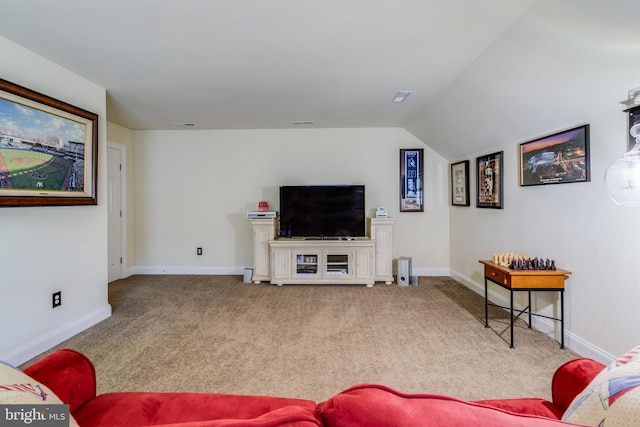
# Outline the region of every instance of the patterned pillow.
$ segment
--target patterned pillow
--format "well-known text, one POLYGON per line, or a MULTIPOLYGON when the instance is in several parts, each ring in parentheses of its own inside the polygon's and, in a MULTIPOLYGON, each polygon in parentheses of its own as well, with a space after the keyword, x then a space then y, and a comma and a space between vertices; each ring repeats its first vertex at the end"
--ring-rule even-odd
MULTIPOLYGON (((44 385, 36 381, 18 369, 5 363, 0 361, 0 404, 4 405, 15 404, 37 405, 56 404, 63 404, 63 402, 50 390, 44 385)), ((78 425, 74 419, 70 415, 70 427, 77 427, 78 425)), ((4 418, 0 417, 0 424, 4 418)))
POLYGON ((621 427, 640 426, 640 345, 618 359, 596 376, 588 386, 573 401, 563 416, 562 421, 590 426, 609 427, 621 427))

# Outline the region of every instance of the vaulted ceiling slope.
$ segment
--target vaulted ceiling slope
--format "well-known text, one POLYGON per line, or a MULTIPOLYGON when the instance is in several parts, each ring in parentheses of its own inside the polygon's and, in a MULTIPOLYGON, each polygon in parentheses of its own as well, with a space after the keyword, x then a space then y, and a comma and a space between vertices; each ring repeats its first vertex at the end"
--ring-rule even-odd
POLYGON ((108 92, 108 120, 132 129, 175 129, 174 123, 196 123, 199 129, 289 128, 293 121, 314 121, 316 127, 363 127, 402 126, 407 119, 418 114, 441 91, 529 8, 534 0, 268 0, 95 0, 2 0, 0 35, 106 88, 108 92), (398 90, 413 91, 407 101, 398 105, 390 101, 398 90))
POLYGON ((619 102, 625 99, 629 90, 640 86, 640 0, 537 0, 523 15, 425 107, 420 114, 404 123, 403 127, 450 161, 511 145, 515 151, 520 143, 564 129, 591 122, 602 124, 602 118, 607 117, 606 122, 619 122, 620 136, 602 134, 602 126, 592 126, 592 146, 619 143, 620 155, 625 146, 623 106, 619 102))
POLYGON ((536 134, 527 124, 548 118, 553 127, 553 117, 544 116, 544 104, 530 103, 531 98, 545 98, 550 90, 580 121, 581 104, 615 90, 617 98, 624 96, 619 87, 597 87, 594 94, 590 80, 608 78, 626 86, 630 79, 606 74, 607 62, 636 51, 638 40, 637 18, 640 4, 637 0, 359 0, 134 0, 2 0, 0 35, 104 87, 108 92, 107 120, 132 129, 177 129, 176 123, 195 123, 198 129, 276 129, 292 127, 294 121, 314 121, 313 127, 403 127, 450 160, 500 142, 499 138, 536 134), (477 133, 493 119, 493 130, 513 125, 512 134, 477 133), (413 92, 404 103, 391 103, 394 94, 402 89, 413 92), (586 76, 575 78, 575 69, 585 65, 586 76), (522 102, 539 114, 524 120, 527 106, 522 102))

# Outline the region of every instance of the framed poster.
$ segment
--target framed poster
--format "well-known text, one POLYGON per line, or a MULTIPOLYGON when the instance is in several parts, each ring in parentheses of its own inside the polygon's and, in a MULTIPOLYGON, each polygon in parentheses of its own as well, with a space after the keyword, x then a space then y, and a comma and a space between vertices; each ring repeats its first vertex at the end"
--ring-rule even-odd
POLYGON ((424 212, 423 195, 423 149, 400 149, 400 212, 424 212))
POLYGON ((520 144, 520 186, 526 186, 581 182, 590 182, 589 131, 589 124, 581 126, 520 144))
POLYGON ((469 167, 470 163, 469 160, 463 161, 451 164, 451 202, 453 206, 470 206, 469 195, 469 167))
POLYGON ((503 151, 476 158, 476 207, 481 208, 486 208, 503 209, 503 151))
POLYGON ((88 205, 97 205, 97 185, 98 115, 0 79, 0 207, 17 206, 88 205))
POLYGON ((628 146, 627 151, 629 151, 635 147, 636 142, 636 138, 630 134, 631 128, 636 124, 640 123, 640 106, 637 106, 627 110, 624 110, 628 112, 628 129, 627 127, 628 146))

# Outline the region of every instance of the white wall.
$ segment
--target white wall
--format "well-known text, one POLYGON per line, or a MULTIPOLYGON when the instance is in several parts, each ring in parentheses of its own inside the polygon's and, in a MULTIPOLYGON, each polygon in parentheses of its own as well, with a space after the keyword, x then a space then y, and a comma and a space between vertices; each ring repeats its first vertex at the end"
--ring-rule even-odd
MULTIPOLYGON (((556 260, 558 266, 574 272, 566 284, 566 324, 570 346, 580 353, 606 360, 638 344, 640 325, 635 319, 640 293, 639 273, 640 231, 635 225, 640 208, 617 207, 606 194, 603 178, 607 165, 626 151, 626 116, 619 101, 625 99, 628 89, 640 86, 640 32, 634 17, 639 10, 637 2, 626 0, 603 2, 595 0, 566 0, 562 2, 539 1, 447 89, 426 113, 411 124, 409 129, 452 161, 470 159, 474 172, 476 156, 505 150, 504 210, 451 207, 451 274, 478 291, 483 283, 480 259, 489 259, 494 252, 517 251, 556 260), (519 143, 577 125, 589 122, 591 129, 591 182, 530 187, 518 187, 518 155, 519 143), (454 143, 461 140, 467 141, 467 145, 454 143)), ((537 307, 548 314, 558 313, 554 293, 537 297, 537 307)), ((547 332, 554 332, 549 322, 539 322, 539 326, 547 332)), ((475 180, 471 180, 472 200, 475 195, 475 180)))
POLYGON ((0 208, 0 324, 0 359, 16 364, 23 362, 91 325, 109 316, 111 312, 107 299, 107 251, 106 206, 102 203, 105 187, 105 129, 106 95, 104 89, 9 41, 0 37, 0 74, 4 79, 99 114, 99 149, 98 206, 5 208, 0 208), (52 292, 62 291, 62 306, 55 309, 51 306, 52 292))
POLYGON ((266 200, 277 210, 279 200, 279 186, 303 184, 364 184, 366 188, 366 209, 371 210, 384 205, 396 220, 393 239, 396 256, 412 256, 415 270, 422 274, 447 274, 449 266, 448 204, 446 171, 448 162, 401 128, 364 129, 231 130, 227 131, 187 130, 183 131, 134 131, 134 162, 129 162, 136 175, 133 191, 136 200, 133 224, 135 230, 134 273, 189 273, 240 274, 243 267, 252 266, 252 233, 245 211, 256 210, 257 201, 266 200), (425 148, 425 213, 399 213, 399 148, 425 148), (196 247, 203 247, 203 256, 196 256, 196 247))

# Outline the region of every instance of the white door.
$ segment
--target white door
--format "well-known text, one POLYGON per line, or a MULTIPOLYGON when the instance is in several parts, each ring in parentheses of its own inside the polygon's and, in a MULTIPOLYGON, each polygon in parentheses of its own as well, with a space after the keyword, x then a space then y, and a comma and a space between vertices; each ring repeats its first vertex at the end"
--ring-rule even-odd
POLYGON ((122 177, 123 173, 122 166, 124 162, 124 147, 117 144, 109 143, 107 149, 107 189, 108 211, 108 281, 111 282, 123 278, 123 259, 124 255, 123 246, 123 194, 122 187, 123 181, 122 177))

